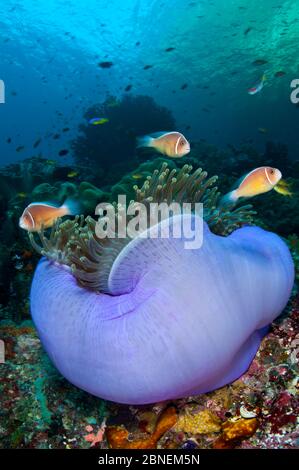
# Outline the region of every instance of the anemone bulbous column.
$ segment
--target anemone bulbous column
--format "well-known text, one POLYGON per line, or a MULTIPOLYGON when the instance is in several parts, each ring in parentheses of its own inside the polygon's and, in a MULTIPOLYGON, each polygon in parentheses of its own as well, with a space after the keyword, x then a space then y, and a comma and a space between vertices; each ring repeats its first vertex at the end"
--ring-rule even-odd
MULTIPOLYGON (((289 298, 294 280, 294 267, 288 248, 278 236, 256 227, 241 228, 228 237, 214 236, 204 222, 203 244, 199 249, 185 249, 184 238, 138 238, 130 241, 113 263, 108 282, 110 294, 98 294, 79 286, 69 270, 43 258, 36 269, 31 292, 31 312, 43 346, 56 367, 70 382, 94 395, 120 403, 143 404, 210 391, 236 379, 247 370, 269 325, 283 310, 289 298)), ((182 223, 178 217, 173 223, 182 223)))

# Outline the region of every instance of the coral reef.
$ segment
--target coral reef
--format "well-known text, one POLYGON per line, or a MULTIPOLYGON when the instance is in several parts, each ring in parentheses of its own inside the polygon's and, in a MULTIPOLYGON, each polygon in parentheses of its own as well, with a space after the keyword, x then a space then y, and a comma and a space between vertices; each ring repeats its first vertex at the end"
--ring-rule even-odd
POLYGON ((177 423, 177 413, 175 407, 171 406, 161 412, 161 414, 157 417, 155 426, 152 433, 148 436, 144 438, 133 438, 129 439, 129 432, 125 429, 120 427, 108 426, 106 434, 108 443, 110 448, 119 449, 151 449, 156 448, 157 444, 161 437, 171 429, 177 423))
POLYGON ((221 421, 216 414, 212 413, 209 409, 205 409, 201 411, 198 411, 198 407, 195 405, 190 405, 185 407, 184 414, 181 414, 175 428, 175 430, 179 432, 181 431, 187 434, 193 435, 194 434, 207 434, 216 433, 220 432, 221 428, 221 421))
MULTIPOLYGON (((26 233, 18 228, 18 222, 25 206, 32 202, 51 202, 60 205, 68 198, 78 199, 82 210, 86 214, 94 214, 94 210, 97 204, 110 198, 110 194, 97 187, 90 181, 86 180, 84 169, 76 168, 79 175, 75 178, 57 179, 59 174, 57 170, 60 166, 58 162, 46 160, 40 156, 27 159, 22 162, 5 167, 0 170, 0 215, 1 219, 0 234, 0 319, 5 318, 20 321, 29 317, 29 290, 33 272, 38 260, 37 256, 33 252, 26 233)), ((67 173, 71 175, 74 170, 74 165, 67 168, 67 173)))
POLYGON ((206 169, 210 173, 219 175, 219 188, 224 193, 228 192, 234 184, 239 178, 255 168, 266 165, 281 169, 283 177, 290 185, 293 194, 292 197, 284 197, 278 194, 273 191, 256 197, 251 199, 250 202, 259 215, 259 223, 265 228, 281 235, 287 236, 291 233, 298 233, 299 229, 299 217, 297 208, 299 203, 299 181, 298 176, 299 160, 289 160, 287 149, 285 145, 279 143, 267 142, 265 152, 261 153, 257 152, 253 147, 248 144, 244 144, 237 148, 232 145, 228 145, 227 149, 221 150, 205 141, 201 141, 194 144, 189 157, 193 160, 197 160, 199 165, 206 169))
POLYGON ((213 448, 216 449, 228 448, 235 447, 235 443, 237 443, 245 438, 251 437, 256 431, 258 427, 258 420, 255 418, 247 419, 241 418, 235 421, 231 420, 226 421, 222 425, 222 432, 220 436, 213 444, 213 448))
POLYGON ((290 197, 284 197, 273 191, 267 194, 265 198, 257 197, 252 203, 253 206, 259 214, 261 214, 264 226, 269 229, 285 237, 286 237, 291 233, 299 233, 299 216, 298 212, 299 200, 299 181, 291 177, 286 180, 290 184, 293 195, 290 197))
POLYGON ((284 175, 294 176, 296 174, 293 170, 298 166, 298 162, 290 160, 288 156, 288 149, 284 144, 272 142, 266 142, 264 153, 259 153, 253 146, 248 143, 244 143, 237 147, 231 144, 227 144, 227 149, 221 149, 203 140, 194 143, 190 154, 190 158, 198 159, 201 165, 209 171, 220 175, 235 176, 239 177, 246 173, 251 169, 261 166, 271 166, 279 168, 284 175))
POLYGON ((0 415, 0 448, 87 448, 94 447, 103 449, 113 446, 130 444, 140 448, 196 448, 247 448, 254 449, 277 448, 297 448, 299 435, 295 420, 298 415, 298 344, 299 298, 295 297, 288 307, 285 314, 275 321, 269 335, 264 338, 255 359, 250 368, 241 378, 230 385, 210 393, 175 401, 175 405, 164 403, 140 407, 119 405, 103 401, 77 389, 69 383, 54 369, 45 355, 30 321, 18 326, 11 322, 0 323, 1 338, 5 341, 6 363, 0 367, 0 389, 2 400, 0 415), (152 441, 159 417, 166 425, 152 441))
POLYGON ((98 165, 102 168, 109 171, 112 166, 115 173, 117 163, 117 170, 122 174, 130 168, 136 167, 136 158, 134 162, 136 142, 136 137, 142 135, 157 131, 157 129, 171 130, 175 128, 175 122, 169 110, 165 108, 158 106, 152 98, 148 96, 140 96, 126 95, 120 100, 110 97, 107 98, 104 103, 93 106, 87 110, 84 117, 88 124, 82 124, 79 129, 80 135, 73 141, 72 146, 73 152, 76 163, 85 166, 93 166, 98 165), (110 121, 102 125, 95 126, 89 125, 89 120, 97 116, 103 116, 110 121))

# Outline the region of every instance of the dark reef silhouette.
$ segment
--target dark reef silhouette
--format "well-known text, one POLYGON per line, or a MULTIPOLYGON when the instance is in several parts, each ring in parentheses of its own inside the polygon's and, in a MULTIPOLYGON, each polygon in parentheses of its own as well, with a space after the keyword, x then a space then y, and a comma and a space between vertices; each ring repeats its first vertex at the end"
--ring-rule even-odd
POLYGON ((119 169, 126 171, 128 167, 133 168, 137 161, 136 154, 136 137, 159 130, 171 130, 175 129, 175 121, 171 113, 167 108, 159 106, 151 97, 142 95, 138 96, 130 95, 126 95, 120 101, 113 97, 109 97, 101 104, 96 104, 88 109, 84 116, 87 124, 81 124, 79 128, 79 134, 72 144, 73 155, 76 163, 83 166, 92 167, 94 172, 99 167, 106 172, 115 171, 115 165, 119 169), (102 125, 92 125, 88 122, 95 117, 103 117, 110 120, 102 125))

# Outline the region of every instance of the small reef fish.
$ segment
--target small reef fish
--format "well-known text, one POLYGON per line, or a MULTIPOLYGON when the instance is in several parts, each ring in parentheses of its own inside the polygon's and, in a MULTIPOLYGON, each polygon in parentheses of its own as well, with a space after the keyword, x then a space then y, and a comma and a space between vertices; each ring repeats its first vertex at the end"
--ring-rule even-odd
POLYGON ((254 86, 248 89, 248 94, 253 95, 257 94, 257 93, 261 92, 264 87, 266 79, 266 75, 264 74, 258 83, 254 86))
POLYGON ((70 151, 66 149, 62 149, 64 150, 59 151, 59 156, 66 156, 69 152, 70 151))
POLYGON ((258 59, 254 61, 253 60, 252 65, 256 66, 260 66, 264 65, 268 63, 268 61, 264 59, 258 59))
POLYGON ((33 203, 28 206, 24 211, 19 221, 19 226, 23 229, 29 232, 37 232, 44 228, 46 229, 51 227, 55 222, 58 218, 61 218, 67 215, 75 215, 78 210, 78 206, 76 202, 69 200, 67 200, 62 206, 58 207, 49 204, 43 203, 33 203))
POLYGON ((149 135, 144 136, 137 139, 137 148, 146 147, 154 148, 158 152, 169 157, 179 158, 184 156, 190 152, 190 145, 186 138, 179 132, 173 131, 175 132, 160 132, 149 135))
POLYGON ((75 171, 70 171, 67 175, 68 178, 74 178, 78 176, 79 174, 79 172, 75 171))
POLYGON ((290 184, 283 180, 280 180, 274 187, 273 189, 278 193, 284 196, 289 196, 290 198, 293 194, 290 189, 290 184))
POLYGON ((18 194, 17 192, 17 196, 22 199, 26 198, 27 197, 27 193, 23 192, 19 192, 18 194))
POLYGON ((133 179, 138 180, 143 178, 145 176, 139 173, 136 174, 133 174, 132 177, 133 179))
POLYGON ((248 198, 264 193, 268 192, 275 188, 275 187, 281 179, 282 175, 280 170, 273 168, 264 166, 266 167, 260 167, 253 170, 244 177, 239 180, 237 188, 230 192, 222 198, 222 203, 233 203, 237 202, 240 197, 248 198))
POLYGON ((98 65, 100 68, 107 69, 112 67, 113 66, 113 62, 109 61, 104 61, 99 63, 98 64, 98 65))
POLYGON ((96 117, 94 118, 93 118, 89 120, 89 124, 96 125, 101 125, 106 123, 110 121, 109 120, 108 118, 102 118, 96 117))
POLYGON ((279 78, 284 76, 287 74, 283 71, 280 71, 276 72, 274 76, 277 78, 279 78))
POLYGON ((45 163, 49 166, 55 166, 57 163, 55 160, 47 159, 45 163))
POLYGON ((266 134, 268 131, 268 129, 266 128, 258 128, 258 131, 263 134, 266 134))
POLYGON ((43 140, 41 138, 37 140, 36 141, 33 145, 33 148, 37 148, 41 142, 43 140))

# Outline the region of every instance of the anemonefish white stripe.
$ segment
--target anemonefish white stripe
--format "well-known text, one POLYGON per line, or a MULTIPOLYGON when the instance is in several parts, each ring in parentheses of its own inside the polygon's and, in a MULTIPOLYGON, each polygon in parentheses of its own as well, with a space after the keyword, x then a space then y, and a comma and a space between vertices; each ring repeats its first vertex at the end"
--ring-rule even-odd
POLYGON ((265 169, 265 173, 268 181, 271 186, 273 186, 273 182, 271 182, 271 181, 268 174, 267 169, 266 167, 265 169))
POLYGON ((31 220, 33 228, 35 228, 35 222, 33 217, 29 210, 27 212, 31 220))
POLYGON ((175 147, 175 153, 177 156, 178 152, 178 147, 180 140, 182 137, 183 136, 180 136, 177 141, 175 147))

